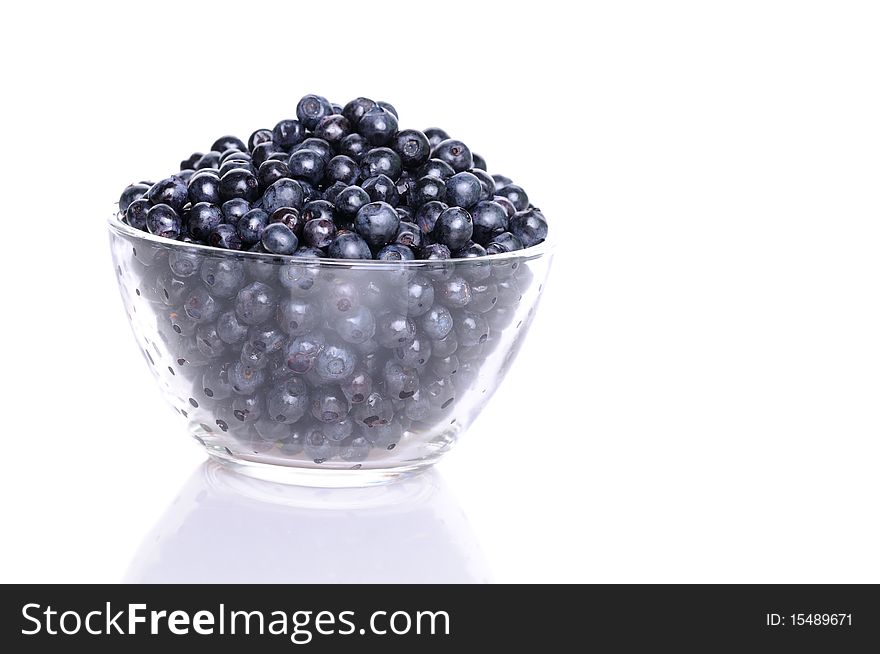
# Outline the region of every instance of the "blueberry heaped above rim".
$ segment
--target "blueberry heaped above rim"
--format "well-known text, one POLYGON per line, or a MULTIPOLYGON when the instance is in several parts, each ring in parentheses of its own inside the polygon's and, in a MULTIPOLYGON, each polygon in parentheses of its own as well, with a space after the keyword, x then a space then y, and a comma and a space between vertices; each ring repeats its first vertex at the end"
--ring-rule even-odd
POLYGON ((361 97, 341 106, 312 93, 297 102, 294 118, 281 120, 272 128, 256 129, 245 142, 234 136, 219 137, 206 153, 195 152, 180 162, 180 171, 156 183, 142 182, 125 187, 118 201, 122 218, 129 226, 164 238, 226 249, 298 256, 390 260, 464 258, 509 252, 537 245, 547 238, 548 226, 543 213, 531 204, 525 190, 503 175, 488 175, 484 159, 440 128, 400 129, 397 110, 390 104, 361 97))

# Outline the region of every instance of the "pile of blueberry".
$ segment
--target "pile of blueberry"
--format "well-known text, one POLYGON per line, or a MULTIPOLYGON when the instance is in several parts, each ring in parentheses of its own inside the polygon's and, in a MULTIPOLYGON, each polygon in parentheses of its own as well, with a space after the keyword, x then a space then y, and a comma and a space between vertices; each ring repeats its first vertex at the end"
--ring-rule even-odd
POLYGON ((448 418, 456 398, 470 386, 502 328, 508 325, 531 278, 528 266, 490 259, 457 267, 442 262, 447 259, 469 259, 531 247, 546 239, 547 222, 520 187, 501 175, 488 176, 482 159, 442 130, 398 130, 397 110, 387 103, 358 98, 341 107, 313 94, 297 103, 297 117, 254 132, 246 144, 231 135, 217 140, 206 154, 196 153, 181 163, 180 173, 154 184, 134 184, 125 189, 118 204, 126 223, 165 238, 224 249, 268 253, 271 257, 236 256, 194 248, 172 249, 137 245, 137 295, 155 305, 158 333, 174 360, 169 372, 191 383, 187 409, 206 409, 212 418, 201 431, 230 436, 254 449, 274 447, 283 456, 303 455, 318 464, 330 460, 361 461, 374 451, 393 450, 407 429, 428 429, 448 418), (428 267, 331 268, 319 266, 315 259, 430 260, 428 267))
POLYGON ((216 140, 207 154, 195 153, 180 163, 180 172, 154 184, 130 184, 120 196, 119 207, 128 225, 163 237, 228 249, 290 255, 389 260, 466 258, 511 251, 535 245, 547 238, 547 223, 540 210, 530 205, 526 191, 504 176, 487 174, 484 159, 439 128, 398 130, 398 111, 390 104, 359 97, 340 108, 318 95, 306 95, 296 106, 297 119, 282 120, 272 129, 258 129, 246 142, 229 135, 216 140))

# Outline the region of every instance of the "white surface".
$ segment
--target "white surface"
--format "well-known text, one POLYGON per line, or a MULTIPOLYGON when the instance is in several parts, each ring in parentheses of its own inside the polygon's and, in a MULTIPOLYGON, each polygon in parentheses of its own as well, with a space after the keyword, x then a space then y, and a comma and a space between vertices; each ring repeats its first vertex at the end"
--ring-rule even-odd
MULTIPOLYGON (((506 382, 460 445, 439 467, 447 510, 465 514, 449 541, 450 577, 500 581, 880 582, 878 499, 880 368, 878 221, 880 163, 879 19, 873 3, 586 3, 538 3, 527 9, 492 10, 476 3, 443 4, 444 26, 433 28, 427 3, 385 3, 399 19, 382 24, 380 12, 353 11, 339 18, 320 6, 317 19, 291 3, 211 4, 114 5, 96 12, 77 6, 15 5, 3 22, 3 255, 3 436, 1 581, 117 581, 149 571, 151 533, 187 516, 171 506, 178 494, 186 498, 203 455, 161 399, 128 331, 110 266, 103 221, 125 183, 170 172, 178 160, 226 132, 247 134, 291 115, 299 95, 319 91, 337 101, 363 94, 393 101, 407 126, 441 125, 485 155, 491 169, 520 179, 552 221, 551 233, 564 242, 532 332, 506 382), (455 557, 486 564, 453 570, 455 557), (297 53, 318 53, 310 63, 297 64, 297 53), (39 251, 40 230, 53 230, 39 251), (368 37, 390 37, 374 49, 368 37)), ((233 570, 238 579, 262 579, 273 536, 265 528, 233 570)), ((278 547, 284 548, 289 528, 305 529, 318 543, 324 512, 285 516, 278 527, 278 547)), ((172 532, 165 555, 179 563, 193 553, 172 532)), ((202 520, 205 538, 223 538, 223 522, 202 520)), ((417 519, 400 508, 400 521, 417 519)))

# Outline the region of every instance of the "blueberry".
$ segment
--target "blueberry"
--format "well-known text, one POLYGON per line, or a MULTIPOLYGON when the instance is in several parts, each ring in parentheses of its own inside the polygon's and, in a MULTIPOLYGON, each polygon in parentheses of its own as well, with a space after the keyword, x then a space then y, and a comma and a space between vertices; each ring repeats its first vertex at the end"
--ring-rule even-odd
POLYGON ((345 439, 340 445, 338 457, 346 462, 358 462, 366 459, 371 448, 371 443, 364 436, 358 436, 345 439))
POLYGON ((216 319, 219 315, 221 308, 220 302, 216 299, 203 287, 199 287, 194 289, 186 299, 184 303, 184 311, 189 318, 196 323, 210 322, 216 319))
POLYGON ((372 392, 365 401, 355 406, 352 411, 353 417, 357 425, 371 429, 388 425, 392 421, 394 414, 394 408, 392 402, 381 394, 377 392, 372 392))
POLYGON ((331 115, 333 111, 331 104, 327 99, 322 96, 310 94, 301 98, 298 103, 296 109, 296 114, 299 121, 309 130, 314 130, 319 121, 325 116, 331 115))
POLYGON ((333 146, 324 139, 315 137, 309 137, 304 140, 292 148, 291 153, 301 150, 306 149, 310 150, 320 155, 325 164, 334 156, 333 146))
POLYGON ((315 128, 316 136, 323 139, 332 144, 338 143, 345 137, 351 133, 351 126, 348 120, 344 116, 336 114, 323 117, 315 128))
POLYGON ((494 181, 490 175, 484 170, 474 167, 468 171, 476 177, 480 182, 481 188, 480 201, 493 200, 495 193, 494 181))
POLYGON ((145 196, 150 189, 150 186, 143 184, 131 184, 125 188, 121 195, 118 203, 120 212, 125 213, 132 202, 145 196))
POLYGON ((450 138, 450 135, 445 131, 440 128, 432 127, 424 130, 424 135, 428 138, 429 144, 432 149, 436 148, 441 142, 450 138))
POLYGON ((253 153, 256 147, 262 144, 268 143, 272 143, 273 138, 273 134, 272 130, 263 128, 265 129, 258 129, 252 133, 248 140, 247 147, 248 152, 253 153))
POLYGON ((176 212, 180 212, 188 201, 188 189, 186 183, 176 175, 156 183, 147 191, 147 196, 153 205, 163 204, 168 206, 176 212))
POLYGON ((276 146, 286 150, 291 148, 299 143, 305 138, 306 132, 305 128, 299 121, 287 119, 279 122, 273 129, 273 140, 276 146))
POLYGON ((299 238, 302 234, 302 230, 305 223, 305 219, 301 212, 295 208, 291 207, 280 207, 272 212, 269 218, 269 223, 272 224, 278 223, 286 226, 299 238))
POLYGON ((280 152, 284 155, 282 159, 286 164, 287 154, 276 145, 273 141, 259 143, 252 152, 251 157, 251 163, 258 168, 272 157, 280 152))
POLYGON ((265 370, 246 365, 240 361, 236 361, 230 367, 228 373, 230 385, 235 393, 241 395, 251 395, 259 389, 265 382, 265 370))
POLYGON ((435 176, 427 175, 421 177, 409 186, 407 195, 408 203, 412 206, 418 208, 429 202, 444 202, 447 194, 446 185, 443 179, 435 176))
MULTIPOLYGON (((395 237, 395 243, 416 249, 420 248, 422 244, 422 232, 418 225, 412 222, 405 221, 401 218, 397 234, 395 237)), ((400 217, 400 212, 398 207, 398 214, 400 217)))
POLYGON ((439 159, 450 165, 457 172, 462 172, 472 168, 474 164, 472 155, 470 150, 463 142, 453 139, 447 139, 437 144, 432 153, 432 157, 439 159))
POLYGON ((321 154, 311 149, 301 149, 292 153, 288 161, 288 167, 291 176, 295 178, 301 178, 313 184, 317 184, 323 177, 325 164, 325 161, 321 154))
POLYGON ((412 342, 407 345, 396 348, 394 352, 395 361, 404 366, 419 369, 423 368, 431 358, 432 354, 432 347, 429 339, 417 337, 412 342))
POLYGON ((225 343, 229 345, 236 345, 241 343, 246 339, 248 332, 248 327, 237 318, 235 310, 227 310, 220 314, 217 319, 217 332, 220 339, 225 343))
POLYGON ((220 152, 211 151, 204 154, 194 165, 195 170, 199 170, 217 168, 219 165, 220 152))
POLYGON ((334 325, 337 332, 342 339, 349 343, 357 344, 365 342, 371 339, 374 335, 376 326, 374 317, 370 310, 363 306, 359 306, 346 313, 336 320, 334 325))
POLYGON ((317 356, 314 369, 318 377, 326 381, 332 381, 339 382, 351 376, 357 364, 358 358, 350 346, 339 343, 328 343, 317 356))
POLYGON ((224 222, 234 225, 237 224, 241 217, 245 215, 251 208, 250 203, 244 199, 238 198, 228 200, 221 205, 221 212, 224 222))
POLYGON ((389 348, 394 348, 406 345, 412 342, 416 334, 416 329, 413 321, 404 315, 399 313, 388 311, 381 314, 377 317, 375 337, 378 343, 384 347, 389 348))
POLYGON ((236 198, 241 198, 252 202, 259 197, 259 183, 255 175, 249 170, 241 168, 235 168, 224 173, 220 179, 220 196, 225 200, 236 198))
POLYGON ((430 417, 433 407, 426 392, 417 392, 405 402, 404 412, 407 418, 416 421, 423 421, 430 417))
POLYGON ((362 187, 368 194, 372 202, 384 202, 396 208, 400 200, 396 184, 386 175, 381 174, 370 178, 363 182, 362 187))
MULTIPOLYGON (((239 394, 234 397, 232 404, 234 424, 253 425, 265 414, 265 404, 262 394, 239 394)), ((232 369, 230 369, 230 377, 232 377, 232 369)), ((235 390, 235 384, 232 389, 235 390)), ((263 382, 258 385, 262 386, 263 382)))
POLYGON ((266 160, 259 167, 257 174, 258 181, 261 189, 267 188, 280 179, 286 178, 291 176, 289 168, 286 162, 277 160, 266 160))
POLYGON ((357 162, 361 159, 363 155, 370 149, 370 145, 364 137, 357 133, 353 133, 344 137, 338 144, 338 150, 341 155, 345 155, 357 162))
POLYGON ((483 171, 487 171, 487 165, 485 159, 480 155, 476 153, 472 153, 474 164, 474 169, 483 171))
POLYGON ((250 325, 256 325, 264 323, 274 314, 276 307, 276 298, 274 290, 263 282, 255 281, 241 288, 237 294, 235 304, 236 315, 241 322, 250 325))
POLYGON ((358 121, 356 131, 360 134, 372 145, 385 145, 391 140, 398 130, 398 122, 397 117, 393 114, 378 106, 374 107, 366 111, 358 121))
POLYGON ((440 215, 449 207, 441 201, 429 201, 417 209, 415 216, 415 222, 419 227, 423 235, 430 235, 432 232, 440 215))
POLYGON ((230 398, 233 394, 232 386, 229 380, 229 369, 233 363, 223 363, 223 364, 212 366, 205 370, 201 379, 203 392, 205 396, 216 401, 224 400, 230 398))
MULTIPOLYGON (((415 210, 413 208, 406 205, 397 205, 395 209, 401 221, 401 222, 405 222, 414 223, 415 210)), ((398 184, 398 191, 400 190, 400 186, 398 184)), ((404 189, 405 194, 406 189, 404 189)))
POLYGON ((287 344, 284 356, 284 361, 287 369, 297 374, 306 374, 314 368, 318 354, 322 351, 325 345, 325 337, 323 332, 313 332, 293 337, 287 344))
POLYGON ((458 348, 458 341, 454 332, 450 331, 446 336, 441 338, 432 340, 432 355, 434 358, 439 357, 446 357, 450 356, 456 352, 458 348))
POLYGON ((403 166, 407 168, 416 168, 426 163, 430 157, 431 150, 431 146, 427 137, 423 132, 412 129, 406 129, 398 132, 392 140, 391 147, 398 155, 403 166))
POLYGON ((291 229, 282 223, 271 223, 262 231, 261 242, 264 248, 269 252, 274 254, 287 255, 293 254, 298 246, 298 239, 291 229))
POLYGON ((467 172, 459 172, 448 179, 445 184, 446 192, 446 202, 451 206, 464 207, 462 208, 469 209, 479 202, 483 191, 483 187, 479 179, 471 173, 467 172))
POLYGON ((433 357, 430 362, 430 371, 438 377, 452 377, 457 373, 460 363, 458 357, 454 354, 444 357, 433 357))
POLYGON ((220 258, 204 258, 200 272, 201 279, 205 285, 215 297, 226 298, 233 297, 241 286, 244 279, 244 268, 241 262, 226 257, 220 258))
POLYGON ((514 216, 517 211, 515 206, 513 204, 508 198, 503 196, 495 195, 491 200, 503 208, 507 214, 508 220, 514 216))
POLYGON ((261 418, 254 422, 254 430, 260 439, 272 443, 283 441, 289 437, 291 433, 291 427, 284 423, 277 422, 266 416, 262 416, 261 418))
POLYGON ((317 326, 321 314, 320 307, 307 299, 296 297, 288 297, 280 300, 278 304, 277 321, 280 327, 291 336, 298 336, 308 333, 317 326))
POLYGON ((419 379, 418 374, 413 368, 405 366, 394 360, 390 360, 385 363, 383 374, 383 379, 385 392, 391 397, 402 399, 406 399, 413 396, 419 387, 419 379))
POLYGON ((349 438, 353 433, 355 425, 353 420, 349 415, 337 422, 323 422, 321 425, 321 431, 327 439, 335 443, 339 443, 349 438))
POLYGON ((455 323, 456 334, 460 347, 469 347, 484 344, 488 338, 489 334, 489 327, 484 317, 478 314, 470 312, 465 312, 461 314, 458 314, 455 323))
POLYGON ((372 259, 372 254, 366 241, 357 234, 352 232, 344 231, 338 233, 328 248, 328 257, 340 259, 372 259))
POLYGON ((306 384, 300 377, 295 377, 270 386, 266 392, 266 414, 269 419, 279 423, 292 424, 300 420, 305 414, 309 406, 309 392, 306 384))
POLYGON ((333 183, 313 198, 310 199, 322 199, 335 204, 337 198, 341 192, 350 187, 346 186, 344 182, 337 182, 339 181, 333 183))
POLYGON ((357 124, 361 117, 369 110, 378 105, 373 100, 363 97, 359 97, 350 101, 343 107, 342 114, 353 124, 357 124))
POLYGON ((212 230, 223 222, 223 218, 219 209, 215 206, 206 202, 200 202, 191 207, 187 219, 187 227, 189 235, 196 240, 207 242, 209 236, 212 230))
POLYGON ((361 176, 365 179, 373 177, 377 175, 383 174, 395 179, 401 174, 402 168, 401 160, 397 153, 387 147, 379 147, 370 150, 363 155, 360 160, 360 166, 361 176))
POLYGON ((244 247, 250 247, 260 242, 262 233, 269 222, 269 216, 263 209, 252 209, 239 219, 237 226, 238 234, 244 247))
POLYGON ((472 295, 470 286, 466 280, 462 277, 457 275, 453 275, 449 279, 437 282, 436 291, 436 296, 438 300, 448 307, 453 308, 462 308, 470 303, 472 295))
POLYGON ((188 294, 192 291, 193 287, 189 280, 183 279, 175 276, 173 272, 169 270, 165 270, 160 273, 155 282, 155 291, 159 301, 169 306, 178 306, 182 304, 188 294))
POLYGON ((372 391, 372 377, 366 370, 356 370, 347 378, 340 383, 340 388, 348 400, 351 405, 363 403, 372 391))
POLYGON ((523 245, 519 238, 509 232, 505 232, 494 237, 487 243, 486 248, 487 255, 511 252, 522 249, 523 245))
POLYGON ((429 279, 425 275, 419 274, 415 274, 407 283, 405 289, 405 293, 402 297, 402 306, 395 307, 404 312, 411 317, 416 317, 421 315, 428 311, 433 304, 434 300, 434 287, 429 279))
POLYGON ((358 186, 349 186, 344 189, 336 196, 334 204, 336 209, 342 216, 353 217, 360 211, 360 209, 371 202, 370 196, 365 190, 358 186))
POLYGON ((303 446, 305 454, 317 464, 321 464, 328 460, 333 458, 339 449, 336 444, 326 437, 319 426, 313 426, 308 429, 305 437, 303 446))
POLYGON ((351 282, 343 279, 335 279, 326 290, 323 297, 325 315, 331 320, 346 314, 360 305, 360 292, 358 286, 351 282))
POLYGON ((151 202, 146 198, 140 198, 131 202, 125 213, 125 222, 135 229, 146 230, 147 215, 152 206, 151 202))
POLYGON ((394 421, 383 424, 377 424, 371 427, 364 425, 361 431, 362 437, 375 447, 387 450, 392 448, 400 441, 403 436, 403 429, 399 422, 394 421))
POLYGON ((278 209, 285 207, 294 208, 298 210, 302 208, 303 204, 303 192, 302 187, 296 180, 288 179, 280 179, 268 187, 264 193, 262 198, 264 210, 271 215, 278 209))
POLYGON ((191 170, 195 169, 196 164, 201 158, 204 154, 200 152, 194 152, 188 158, 181 161, 179 167, 181 171, 186 170, 191 170))
POLYGON ((473 222, 471 216, 465 209, 458 207, 449 207, 440 214, 432 232, 432 236, 436 241, 445 245, 451 250, 460 249, 470 241, 473 234, 473 222))
POLYGON ((423 386, 423 391, 431 404, 436 409, 445 409, 451 406, 454 400, 454 385, 450 377, 436 379, 429 384, 423 386))
POLYGON ((224 224, 220 224, 212 228, 207 237, 208 244, 214 247, 230 250, 238 250, 242 249, 242 244, 236 229, 232 225, 224 224))
POLYGON ((307 246, 315 248, 323 248, 329 246, 335 237, 337 229, 334 223, 331 219, 325 218, 316 218, 305 223, 303 230, 303 241, 307 246))
POLYGON ((179 216, 172 207, 166 204, 157 204, 148 210, 146 217, 146 228, 151 234, 171 239, 176 239, 180 236, 182 228, 182 222, 179 216))
POLYGON ((187 278, 196 274, 199 270, 201 263, 201 255, 196 252, 192 252, 181 249, 176 249, 169 253, 168 261, 169 267, 173 274, 180 278, 187 278))
POLYGON ((229 148, 221 153, 220 160, 221 165, 229 161, 237 161, 249 163, 251 158, 249 154, 238 148, 229 148))
POLYGON ((448 247, 445 245, 437 243, 433 243, 422 247, 419 253, 419 258, 424 260, 441 261, 451 258, 451 253, 448 247))
POLYGON ((392 241, 396 235, 399 224, 399 217, 392 206, 384 202, 372 202, 360 208, 355 219, 355 227, 357 232, 370 246, 378 248, 392 241))
POLYGON ((443 160, 434 158, 429 160, 426 164, 419 169, 417 173, 419 177, 429 176, 438 178, 444 181, 456 173, 452 166, 443 160))
POLYGON ((226 135, 217 139, 212 145, 210 149, 217 152, 223 152, 230 149, 241 151, 245 151, 247 149, 245 145, 241 140, 234 136, 226 135))
POLYGON ((416 259, 412 249, 407 246, 393 243, 383 247, 376 255, 376 260, 389 261, 407 261, 416 259))
POLYGON ((423 333, 430 338, 436 341, 445 337, 452 331, 453 325, 453 316, 445 306, 434 304, 426 313, 420 317, 419 324, 423 333))
MULTIPOLYGON (((316 283, 320 275, 320 268, 314 263, 292 261, 281 266, 278 270, 278 279, 281 286, 297 296, 306 297, 315 294, 320 288, 316 283)), ((309 259, 321 258, 324 256, 322 251, 306 247, 301 247, 294 253, 293 257, 309 259)))
POLYGON ((188 197, 192 204, 202 203, 203 202, 215 205, 219 204, 220 200, 220 178, 214 171, 202 171, 193 175, 188 182, 188 197))
POLYGON ((319 219, 324 219, 332 221, 334 219, 335 211, 333 204, 325 200, 313 200, 305 205, 301 213, 302 218, 306 223, 312 220, 319 219))
POLYGON ((359 166, 351 157, 343 155, 337 155, 328 161, 325 171, 325 179, 331 182, 342 182, 348 185, 356 184, 360 176, 359 166))
POLYGON ((513 204, 517 211, 523 211, 529 207, 529 200, 527 194, 520 186, 514 184, 510 184, 496 191, 496 194, 506 198, 513 204))
POLYGON ((211 323, 209 324, 200 324, 197 329, 196 334, 196 344, 201 353, 210 359, 214 359, 221 355, 226 349, 226 345, 220 338, 215 324, 211 323))
POLYGON ((470 211, 473 223, 473 236, 474 240, 481 244, 487 243, 496 236, 508 230, 508 215, 504 208, 499 203, 491 201, 481 201, 470 211))
POLYGON ((338 423, 346 418, 349 411, 349 404, 343 393, 338 388, 332 387, 327 387, 313 392, 311 399, 311 414, 316 420, 326 423, 338 423))
POLYGON ((546 220, 540 211, 534 208, 530 208, 516 213, 510 220, 509 227, 511 233, 519 239, 524 247, 530 247, 538 244, 545 240, 547 236, 548 228, 546 220))

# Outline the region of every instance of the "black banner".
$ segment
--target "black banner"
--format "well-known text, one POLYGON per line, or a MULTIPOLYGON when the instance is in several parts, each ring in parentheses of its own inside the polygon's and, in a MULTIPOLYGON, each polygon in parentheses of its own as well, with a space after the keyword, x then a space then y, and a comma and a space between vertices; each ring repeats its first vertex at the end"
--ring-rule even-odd
POLYGON ((620 650, 651 644, 664 649, 710 651, 739 645, 784 648, 778 651, 848 651, 856 645, 876 647, 880 640, 880 596, 876 585, 766 585, 426 586, 259 586, 255 585, 125 586, 2 586, 0 645, 7 651, 66 651, 69 647, 84 645, 89 652, 120 652, 120 646, 137 642, 172 651, 207 645, 217 652, 241 652, 244 645, 260 652, 307 651, 338 651, 345 647, 380 647, 384 651, 449 651, 450 646, 489 644, 493 647, 551 647, 552 652, 601 644, 620 650))

